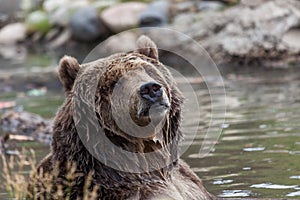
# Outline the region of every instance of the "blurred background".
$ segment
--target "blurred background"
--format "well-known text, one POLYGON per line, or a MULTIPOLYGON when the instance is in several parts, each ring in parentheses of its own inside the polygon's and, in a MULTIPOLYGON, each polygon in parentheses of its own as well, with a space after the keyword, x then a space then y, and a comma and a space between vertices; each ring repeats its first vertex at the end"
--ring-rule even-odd
MULTIPOLYGON (((111 36, 114 36, 99 53, 99 58, 119 50, 134 48, 137 35, 134 31, 116 35, 124 31, 141 27, 161 27, 173 29, 187 35, 202 45, 217 65, 222 75, 226 90, 226 121, 217 125, 223 128, 221 136, 210 154, 204 158, 199 158, 198 153, 210 120, 211 100, 206 84, 202 77, 196 76, 188 62, 166 52, 160 51, 161 61, 173 67, 187 77, 191 82, 200 102, 201 123, 195 120, 183 125, 192 127, 199 126, 198 133, 195 139, 186 137, 185 142, 194 141, 182 158, 187 161, 203 181, 206 188, 216 196, 228 198, 300 198, 300 18, 300 0, 146 0, 142 1, 114 0, 0 0, 0 154, 19 159, 23 148, 35 150, 37 162, 50 151, 52 118, 64 100, 64 93, 57 77, 57 63, 64 54, 76 57, 81 62, 94 47, 111 36)), ((169 49, 184 49, 189 45, 173 35, 162 41, 159 34, 154 32, 151 37, 159 47, 163 46, 169 49)), ((14 187, 7 187, 8 178, 4 174, 0 186, 0 199, 18 198, 14 187)), ((30 172, 30 163, 26 162, 21 172, 17 167, 11 167, 10 172, 2 171, 1 174, 9 173, 12 178, 20 174, 24 175, 24 183, 30 172)), ((213 82, 216 91, 223 89, 219 82, 213 82)), ((196 115, 191 112, 187 118, 193 119, 196 115)), ((193 49, 187 49, 188 53, 194 55, 193 49)))

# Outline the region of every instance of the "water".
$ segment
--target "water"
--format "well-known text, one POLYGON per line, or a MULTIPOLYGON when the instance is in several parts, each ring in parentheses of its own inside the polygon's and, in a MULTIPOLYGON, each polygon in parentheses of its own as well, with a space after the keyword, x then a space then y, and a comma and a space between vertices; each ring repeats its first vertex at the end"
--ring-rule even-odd
MULTIPOLYGON (((235 198, 251 197, 260 198, 293 198, 300 199, 300 183, 299 179, 300 171, 300 127, 299 122, 300 112, 299 108, 300 104, 300 69, 286 69, 282 70, 266 69, 257 69, 243 68, 245 69, 223 71, 223 75, 226 85, 227 111, 226 120, 222 134, 213 151, 210 155, 203 159, 196 156, 199 150, 199 142, 195 141, 189 150, 185 154, 183 158, 189 163, 194 170, 202 179, 207 189, 214 194, 220 197, 235 198)), ((202 96, 207 97, 204 92, 202 96)))
MULTIPOLYGON (((192 128, 199 125, 199 133, 194 139, 192 144, 182 157, 202 179, 205 186, 210 192, 217 196, 227 198, 293 198, 300 199, 300 127, 299 123, 300 111, 300 69, 293 68, 287 69, 267 69, 242 67, 237 70, 229 66, 222 71, 226 89, 226 100, 227 110, 225 123, 219 125, 223 127, 222 134, 210 154, 204 158, 199 158, 198 153, 209 121, 210 103, 210 97, 204 83, 195 83, 193 86, 200 102, 201 120, 199 124, 194 118, 196 113, 190 112, 184 122, 185 127, 192 128)), ((28 97, 15 92, 0 94, 0 100, 16 100, 17 104, 23 106, 25 110, 37 113, 47 118, 53 117, 57 109, 64 99, 62 89, 48 90, 46 96, 36 97, 28 97)), ((49 152, 49 148, 41 144, 27 142, 20 145, 37 150, 38 160, 49 152)), ((192 138, 186 138, 183 145, 189 142, 192 138)), ((216 86, 217 90, 223 88, 216 86)), ((4 191, 0 191, 0 197, 4 191)))

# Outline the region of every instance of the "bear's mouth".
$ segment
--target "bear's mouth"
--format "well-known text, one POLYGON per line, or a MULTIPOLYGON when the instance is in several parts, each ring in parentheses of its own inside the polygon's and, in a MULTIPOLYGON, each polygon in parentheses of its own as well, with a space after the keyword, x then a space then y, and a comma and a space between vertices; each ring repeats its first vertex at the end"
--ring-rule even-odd
POLYGON ((143 108, 138 111, 138 113, 137 113, 139 118, 155 118, 160 117, 160 118, 166 115, 169 110, 170 106, 170 104, 166 102, 160 102, 162 103, 157 103, 144 106, 143 108))

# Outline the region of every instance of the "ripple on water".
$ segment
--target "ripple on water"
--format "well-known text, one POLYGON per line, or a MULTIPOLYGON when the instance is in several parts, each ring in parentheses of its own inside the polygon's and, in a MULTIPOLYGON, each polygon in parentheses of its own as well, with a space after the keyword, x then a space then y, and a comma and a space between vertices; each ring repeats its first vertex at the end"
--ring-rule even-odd
POLYGON ((297 185, 282 185, 270 183, 262 183, 260 184, 256 184, 249 186, 252 188, 270 189, 291 189, 296 188, 299 186, 297 185))
POLYGON ((243 151, 248 152, 264 151, 265 149, 265 147, 254 147, 252 148, 243 148, 243 151))
POLYGON ((297 192, 292 192, 287 194, 286 196, 291 197, 293 197, 300 196, 300 191, 295 191, 297 192))
POLYGON ((300 155, 300 151, 290 151, 289 154, 292 155, 300 155))
POLYGON ((300 175, 296 175, 298 176, 291 176, 288 178, 293 179, 300 179, 300 175))
POLYGON ((225 180, 221 179, 217 179, 213 181, 212 184, 217 185, 221 185, 231 183, 234 181, 232 180, 225 180))
POLYGON ((222 194, 218 195, 218 196, 223 198, 234 197, 246 197, 250 196, 251 192, 252 191, 246 190, 224 190, 223 189, 222 194))
POLYGON ((251 170, 253 168, 249 167, 243 167, 242 170, 247 171, 251 170))

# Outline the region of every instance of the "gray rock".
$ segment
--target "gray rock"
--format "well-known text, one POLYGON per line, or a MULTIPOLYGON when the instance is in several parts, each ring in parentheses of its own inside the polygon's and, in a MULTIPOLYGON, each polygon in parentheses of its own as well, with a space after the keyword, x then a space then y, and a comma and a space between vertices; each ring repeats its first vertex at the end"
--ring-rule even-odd
POLYGON ((284 1, 278 0, 266 1, 254 8, 242 4, 225 10, 221 12, 214 12, 195 14, 193 18, 189 20, 189 26, 185 26, 181 24, 175 24, 181 20, 174 21, 175 23, 171 27, 183 32, 202 44, 202 45, 210 54, 217 63, 221 63, 233 61, 259 61, 270 64, 270 61, 275 62, 284 59, 296 59, 300 52, 298 45, 291 45, 295 40, 296 34, 298 38, 298 33, 288 34, 291 29, 300 25, 300 1, 296 0, 288 0, 284 1))
POLYGON ((162 1, 155 1, 149 5, 149 7, 141 13, 139 22, 139 26, 142 27, 149 27, 162 26, 167 24, 169 15, 169 5, 168 1, 164 0, 160 0, 162 1))
POLYGON ((107 34, 107 29, 103 24, 100 19, 97 13, 96 9, 95 9, 91 7, 87 7, 79 10, 71 17, 70 22, 70 28, 73 38, 74 38, 81 41, 86 41, 86 42, 95 40, 96 39, 107 34))
POLYGON ((0 31, 0 44, 13 44, 17 42, 25 39, 26 35, 26 28, 24 24, 22 23, 12 23, 14 24, 9 24, 3 27, 0 31))
POLYGON ((68 25, 73 14, 80 9, 81 9, 88 6, 88 2, 86 1, 81 1, 75 0, 77 1, 66 0, 62 1, 58 0, 46 0, 43 5, 44 10, 48 13, 49 13, 49 18, 51 23, 56 25, 63 26, 65 26, 64 27, 68 25))
POLYGON ((285 33, 282 39, 282 40, 286 45, 290 47, 290 49, 295 51, 295 53, 300 52, 300 28, 294 28, 296 29, 292 29, 285 33))
POLYGON ((147 5, 147 4, 139 2, 130 2, 126 3, 123 3, 112 6, 104 10, 101 14, 101 18, 103 22, 107 25, 109 29, 115 33, 118 33, 122 31, 137 27, 139 22, 139 17, 142 12, 146 9, 147 5))

